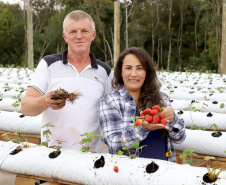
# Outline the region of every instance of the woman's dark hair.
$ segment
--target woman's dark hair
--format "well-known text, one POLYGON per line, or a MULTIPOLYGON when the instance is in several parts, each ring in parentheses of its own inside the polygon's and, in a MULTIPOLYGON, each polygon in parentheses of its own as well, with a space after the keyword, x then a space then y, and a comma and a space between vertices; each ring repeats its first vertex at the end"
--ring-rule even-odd
POLYGON ((113 88, 118 89, 124 84, 121 73, 122 73, 122 68, 124 57, 130 54, 134 55, 138 58, 141 63, 141 64, 146 71, 146 77, 144 83, 141 88, 141 94, 138 103, 137 107, 139 111, 141 111, 147 108, 151 108, 152 106, 157 105, 164 106, 164 102, 162 100, 162 93, 160 92, 161 84, 157 77, 157 76, 154 64, 152 60, 146 51, 141 48, 137 47, 130 47, 122 52, 119 57, 114 70, 114 78, 112 82, 112 84, 113 88))

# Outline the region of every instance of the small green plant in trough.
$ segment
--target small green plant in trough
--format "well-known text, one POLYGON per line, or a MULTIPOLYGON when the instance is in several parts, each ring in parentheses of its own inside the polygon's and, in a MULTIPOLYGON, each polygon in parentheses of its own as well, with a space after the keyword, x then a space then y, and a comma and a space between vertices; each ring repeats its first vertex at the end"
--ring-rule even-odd
POLYGON ((185 162, 184 163, 194 166, 193 157, 195 157, 199 158, 199 157, 195 152, 194 154, 195 149, 194 148, 190 148, 188 149, 183 151, 183 154, 181 154, 180 153, 179 158, 184 159, 185 159, 185 162))
MULTIPOLYGON (((132 146, 128 146, 126 142, 130 139, 128 138, 125 140, 122 138, 119 140, 124 143, 126 146, 125 146, 121 149, 127 151, 131 159, 135 159, 136 157, 140 157, 139 156, 142 152, 142 148, 147 146, 148 145, 140 146, 139 147, 140 143, 141 142, 135 142, 130 145, 132 146), (135 153, 133 154, 131 153, 131 149, 135 149, 135 153), (140 150, 141 150, 139 154, 138 151, 140 150)), ((119 156, 123 155, 123 151, 119 150, 118 153, 119 156)))
POLYGON ((100 137, 101 135, 102 134, 94 135, 94 132, 89 132, 91 133, 86 133, 79 136, 86 136, 86 138, 84 138, 78 143, 82 145, 82 148, 80 150, 84 152, 89 152, 91 147, 92 147, 93 143, 94 145, 95 139, 96 137, 100 137))
POLYGON ((41 127, 42 128, 46 127, 47 129, 48 130, 44 130, 43 133, 43 137, 46 137, 46 141, 44 141, 40 144, 43 146, 49 147, 48 146, 49 136, 51 135, 51 131, 50 131, 49 127, 53 127, 55 126, 50 123, 52 122, 50 122, 41 127))
MULTIPOLYGON (((18 131, 14 132, 14 135, 18 137, 15 138, 10 140, 13 142, 16 143, 21 143, 20 137, 19 136, 21 132, 22 134, 22 131, 20 130, 16 130, 18 131)), ((4 137, 2 138, 6 140, 4 141, 9 141, 10 139, 8 135, 9 133, 10 135, 10 132, 6 132, 8 133, 5 133, 0 136, 4 137)))

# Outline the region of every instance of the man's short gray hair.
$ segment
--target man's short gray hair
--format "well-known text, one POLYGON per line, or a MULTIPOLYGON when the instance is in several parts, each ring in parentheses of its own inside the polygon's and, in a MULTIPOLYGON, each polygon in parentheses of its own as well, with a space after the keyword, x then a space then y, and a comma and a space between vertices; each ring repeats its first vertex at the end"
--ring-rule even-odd
POLYGON ((95 31, 95 24, 91 16, 85 12, 80 10, 75 10, 73 11, 66 15, 66 16, 63 23, 63 32, 65 32, 65 25, 68 20, 72 20, 77 21, 85 19, 89 19, 91 22, 92 30, 95 31))

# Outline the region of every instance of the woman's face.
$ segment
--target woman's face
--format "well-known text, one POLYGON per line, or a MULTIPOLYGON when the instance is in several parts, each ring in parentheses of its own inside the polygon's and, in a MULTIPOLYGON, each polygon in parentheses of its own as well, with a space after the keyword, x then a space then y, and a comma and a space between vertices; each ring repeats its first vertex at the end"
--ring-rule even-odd
POLYGON ((123 61, 122 70, 122 76, 125 88, 129 91, 127 92, 140 92, 142 86, 145 80, 146 74, 146 72, 138 58, 134 55, 133 54, 130 54, 126 55, 123 61))

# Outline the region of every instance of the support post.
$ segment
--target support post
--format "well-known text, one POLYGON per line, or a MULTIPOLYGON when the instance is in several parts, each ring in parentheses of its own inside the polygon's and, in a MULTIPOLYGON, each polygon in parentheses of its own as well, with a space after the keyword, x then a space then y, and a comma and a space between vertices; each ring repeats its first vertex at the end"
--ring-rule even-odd
POLYGON ((34 57, 33 50, 33 15, 32 0, 29 0, 29 2, 27 8, 27 39, 28 55, 28 67, 29 69, 33 69, 34 67, 34 59, 33 55, 34 57))
POLYGON ((115 68, 116 63, 120 53, 120 2, 118 1, 114 1, 114 66, 115 68))

